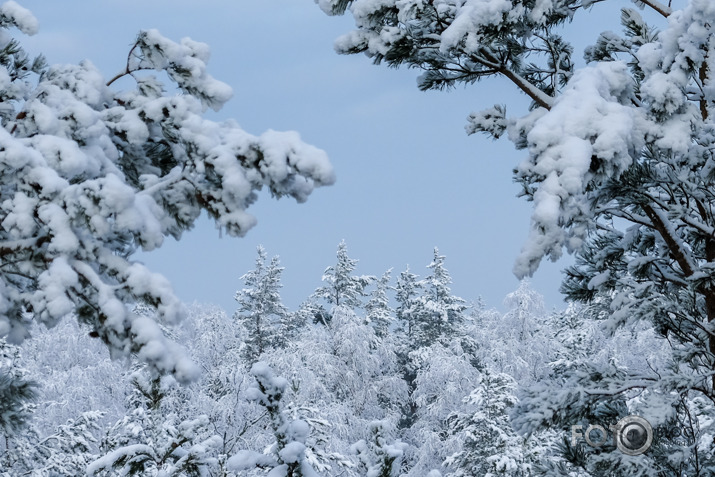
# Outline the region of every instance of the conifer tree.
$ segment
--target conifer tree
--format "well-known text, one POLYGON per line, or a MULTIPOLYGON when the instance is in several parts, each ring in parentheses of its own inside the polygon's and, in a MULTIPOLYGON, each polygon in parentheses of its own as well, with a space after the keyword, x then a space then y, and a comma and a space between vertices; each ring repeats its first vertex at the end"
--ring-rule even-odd
POLYGON ((133 391, 129 399, 129 413, 110 428, 101 443, 100 450, 101 456, 89 464, 86 471, 88 475, 129 475, 133 476, 156 475, 178 477, 188 476, 203 477, 209 467, 216 465, 217 461, 211 451, 221 445, 221 438, 208 431, 209 421, 206 415, 182 420, 166 402, 167 397, 175 383, 171 377, 150 378, 145 372, 136 372, 132 378, 133 391))
MULTIPOLYGON (((157 372, 174 374, 182 383, 196 378, 198 372, 179 347, 167 341, 155 320, 132 313, 131 304, 141 301, 155 308, 158 321, 175 324, 186 313, 167 280, 131 258, 137 250, 151 251, 161 246, 167 236, 179 239, 185 230, 191 229, 204 210, 231 236, 243 236, 256 222, 246 211, 264 186, 276 197, 291 196, 302 203, 316 187, 334 182, 333 172, 324 152, 302 142, 297 134, 269 131, 258 137, 247 133, 233 121, 215 122, 203 117, 207 109, 219 110, 230 98, 233 90, 207 73, 209 46, 186 38, 177 44, 154 30, 140 31, 129 50, 126 65, 116 76, 107 79, 89 62, 46 67, 42 58, 29 59, 11 29, 35 35, 39 24, 32 14, 12 0, 0 5, 0 198, 0 258, 0 336, 16 343, 27 337, 32 321, 51 326, 70 314, 91 327, 91 333, 106 343, 115 357, 135 354, 157 372), (124 78, 123 91, 117 88, 119 78, 124 78)), ((0 393, 18 396, 3 379, 0 393)))
POLYGON ((431 274, 421 281, 422 288, 424 292, 418 300, 416 345, 421 346, 427 346, 441 340, 447 341, 453 337, 464 319, 462 313, 466 308, 464 300, 451 294, 450 284, 452 279, 444 266, 445 256, 440 255, 438 249, 434 248, 434 260, 427 266, 432 270, 431 274))
POLYGON ((416 332, 416 328, 418 305, 418 301, 422 288, 422 283, 418 280, 418 276, 409 271, 409 265, 406 270, 400 273, 395 288, 396 294, 395 298, 398 305, 396 309, 396 317, 408 341, 413 341, 416 332))
POLYGON ((271 469, 269 475, 273 477, 314 477, 318 475, 307 460, 305 454, 306 449, 305 442, 309 432, 309 425, 303 420, 289 420, 284 411, 284 406, 282 399, 288 385, 288 380, 275 376, 271 368, 265 362, 256 362, 251 369, 251 373, 257 381, 249 397, 265 408, 275 437, 275 442, 272 447, 270 454, 262 454, 252 451, 241 451, 229 459, 229 467, 235 471, 245 470, 257 467, 271 469))
POLYGON ((391 276, 392 268, 384 273, 382 277, 377 281, 375 289, 370 294, 370 299, 365 307, 366 315, 366 321, 374 326, 375 332, 379 337, 385 337, 388 333, 391 324, 393 320, 393 311, 390 307, 387 293, 391 276))
POLYGON ((94 411, 87 411, 77 417, 57 426, 53 433, 42 436, 32 424, 21 433, 6 441, 10 445, 0 455, 0 476, 8 477, 12 474, 3 472, 3 470, 13 471, 13 475, 22 475, 64 477, 74 477, 84 474, 88 464, 96 459, 97 436, 99 428, 98 422, 102 416, 102 412, 94 411))
POLYGON ((20 351, 18 347, 8 343, 4 338, 0 338, 0 430, 6 438, 20 431, 30 417, 32 408, 30 402, 36 398, 38 384, 29 378, 27 370, 20 366, 20 351))
POLYGON ((236 293, 235 299, 239 304, 239 308, 233 318, 244 327, 247 332, 243 350, 245 363, 249 366, 256 361, 262 354, 280 343, 280 327, 284 325, 288 311, 281 301, 280 292, 282 285, 280 281, 283 268, 279 264, 278 256, 273 257, 268 265, 265 249, 259 245, 255 269, 245 274, 241 278, 244 282, 246 287, 236 293))
POLYGON ((317 289, 314 296, 324 299, 328 304, 336 306, 344 306, 352 309, 362 307, 362 298, 366 296, 365 288, 376 279, 372 276, 356 276, 352 274, 356 267, 358 260, 349 258, 347 250, 347 246, 344 240, 339 243, 337 254, 337 261, 335 265, 327 267, 322 278, 326 285, 317 289))
POLYGON ((396 331, 400 345, 397 350, 398 361, 403 379, 407 386, 408 392, 408 397, 402 404, 402 414, 398 425, 401 430, 411 427, 417 416, 417 407, 412 398, 416 387, 417 371, 409 355, 414 349, 418 334, 418 324, 420 309, 420 294, 422 290, 422 282, 418 280, 418 276, 409 271, 409 265, 406 270, 400 273, 395 286, 397 304, 396 313, 398 327, 396 331))
MULTIPOLYGON (((529 156, 514 168, 514 178, 522 187, 521 195, 533 203, 530 233, 513 269, 519 278, 532 274, 544 257, 556 260, 566 251, 576 255, 576 264, 568 269, 563 289, 569 299, 590 304, 608 332, 646 320, 670 346, 672 367, 635 372, 615 366, 605 369, 586 367, 569 377, 569 406, 572 418, 553 411, 552 395, 531 395, 533 426, 522 429, 530 431, 594 412, 607 401, 631 402, 635 393, 672 415, 684 412, 680 401, 701 398, 712 403, 715 398, 715 198, 713 194, 715 137, 713 121, 715 110, 715 3, 709 0, 685 0, 666 4, 658 0, 639 0, 634 3, 647 11, 647 16, 630 7, 620 10, 624 33, 604 32, 583 52, 588 65, 575 69, 567 29, 558 28, 566 21, 586 21, 590 9, 611 9, 614 20, 619 19, 613 3, 588 0, 556 0, 552 1, 450 0, 421 1, 317 0, 328 15, 351 13, 357 27, 337 41, 336 48, 340 53, 365 53, 376 62, 422 68, 419 84, 422 89, 443 88, 495 75, 509 82, 533 100, 529 111, 519 117, 509 117, 503 104, 469 115, 467 133, 483 132, 495 138, 505 135, 529 156)), ((712 442, 706 450, 676 455, 688 474, 713 472, 712 442)), ((604 449, 598 458, 608 475, 636 475, 629 458, 604 449)), ((704 428, 710 413, 701 408, 704 428)), ((637 472, 647 473, 647 463, 637 472)))
POLYGON ((325 325, 330 321, 328 314, 324 307, 318 303, 316 303, 315 296, 311 295, 307 300, 300 304, 299 308, 294 312, 287 315, 281 330, 281 340, 282 344, 287 344, 301 332, 308 323, 319 323, 325 325))
POLYGON ((384 420, 380 421, 373 421, 370 425, 370 437, 366 440, 361 440, 354 444, 351 449, 358 457, 365 470, 365 477, 395 477, 399 475, 404 452, 408 448, 407 444, 402 442, 398 439, 391 438, 392 429, 391 424, 387 421, 384 420))
POLYGON ((456 477, 466 477, 478 475, 491 476, 515 476, 524 477, 536 475, 534 467, 537 461, 535 440, 542 437, 533 435, 530 442, 512 429, 509 413, 517 402, 516 393, 516 383, 511 376, 504 374, 495 374, 484 372, 477 386, 464 401, 466 409, 451 414, 449 420, 457 437, 461 442, 461 449, 446 460, 445 465, 454 471, 448 475, 456 477))

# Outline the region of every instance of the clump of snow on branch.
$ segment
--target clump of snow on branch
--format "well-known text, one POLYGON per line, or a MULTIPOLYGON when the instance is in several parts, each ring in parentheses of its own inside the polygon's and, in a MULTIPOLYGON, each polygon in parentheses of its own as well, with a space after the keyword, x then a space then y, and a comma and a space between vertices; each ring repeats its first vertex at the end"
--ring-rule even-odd
POLYGON ((16 27, 22 32, 28 35, 33 35, 37 33, 39 29, 39 23, 32 13, 14 1, 7 1, 0 8, 0 14, 3 18, 0 23, 4 28, 8 23, 16 27))
POLYGON ((182 357, 184 352, 164 338, 158 323, 175 323, 186 314, 166 279, 130 259, 137 249, 152 250, 161 246, 167 235, 179 239, 204 211, 232 236, 243 236, 257 221, 247 210, 265 186, 275 197, 290 196, 303 203, 316 187, 332 184, 336 178, 325 152, 303 142, 297 133, 269 131, 254 137, 233 121, 215 122, 201 117, 207 107, 217 110, 233 95, 230 87, 207 74, 209 46, 189 39, 176 43, 154 30, 141 31, 129 53, 126 69, 109 81, 88 61, 46 68, 41 58, 31 61, 9 34, 11 26, 29 34, 37 31, 37 21, 14 1, 0 6, 0 46, 6 59, 0 62, 0 92, 4 99, 0 111, 0 171, 0 248, 4 265, 0 273, 0 334, 17 343, 27 336, 30 317, 51 327, 65 316, 73 313, 109 346, 114 357, 135 353, 149 362, 154 372, 173 373, 182 381, 193 379, 197 371, 182 357), (128 309, 135 302, 143 302, 157 310, 155 318, 139 317, 128 309), (124 90, 112 90, 114 80, 124 76, 134 78, 124 90), (166 86, 151 71, 164 72, 174 84, 166 86), (184 94, 168 93, 178 87, 184 94))
POLYGON ((317 477, 317 473, 313 469, 306 457, 306 447, 305 443, 310 429, 308 424, 302 420, 288 420, 281 402, 289 382, 284 378, 275 376, 269 365, 264 362, 256 362, 252 367, 250 372, 256 380, 256 386, 249 390, 248 398, 256 402, 265 408, 269 416, 276 440, 271 449, 271 454, 261 454, 251 451, 240 451, 228 460, 229 469, 237 471, 258 467, 271 469, 268 475, 272 477, 317 477))
POLYGON ((521 135, 526 137, 530 157, 517 167, 517 178, 528 178, 532 188, 529 193, 534 202, 530 235, 514 267, 515 274, 521 278, 535 271, 542 257, 548 256, 553 260, 560 258, 564 246, 570 251, 576 251, 585 239, 592 216, 587 191, 591 185, 601 183, 607 178, 616 177, 632 164, 635 152, 644 144, 643 133, 646 124, 640 112, 628 105, 633 93, 631 80, 626 64, 619 62, 595 64, 578 71, 548 112, 539 109, 530 116, 511 123, 509 132, 511 140, 518 142, 521 135))

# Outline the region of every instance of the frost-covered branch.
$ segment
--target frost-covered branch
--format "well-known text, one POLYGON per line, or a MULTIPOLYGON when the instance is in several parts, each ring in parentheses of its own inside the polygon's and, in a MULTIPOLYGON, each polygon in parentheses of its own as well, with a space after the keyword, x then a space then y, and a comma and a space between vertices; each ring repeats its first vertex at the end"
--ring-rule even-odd
POLYGON ((672 225, 668 219, 664 216, 663 212, 645 203, 642 208, 651 221, 653 225, 668 246, 675 259, 678 263, 686 277, 692 276, 695 271, 695 264, 687 251, 684 247, 682 242, 678 237, 677 233, 673 230, 672 225))
POLYGON ((639 0, 637 1, 651 8, 664 17, 667 17, 671 15, 673 11, 670 7, 663 4, 656 0, 639 0))
POLYGON ((40 59, 31 61, 11 35, 12 27, 33 34, 38 24, 29 12, 12 1, 0 6, 0 69, 3 125, 0 129, 0 216, 3 222, 0 231, 0 336, 11 334, 15 341, 28 336, 28 315, 51 326, 72 313, 106 342, 115 357, 137 352, 162 372, 177 372, 181 381, 196 376, 178 348, 163 340, 157 324, 129 312, 130 304, 141 301, 155 307, 157 321, 174 323, 186 313, 167 280, 131 259, 139 248, 149 251, 161 246, 168 235, 178 239, 205 211, 232 236, 243 236, 257 221, 246 211, 265 187, 276 197, 289 196, 303 203, 315 188, 334 183, 334 172, 324 152, 303 142, 297 133, 269 131, 259 136, 250 135, 232 121, 218 123, 202 117, 207 108, 220 109, 232 95, 231 88, 208 74, 209 46, 187 38, 175 43, 154 30, 141 31, 128 54, 125 71, 107 81, 91 63, 46 67, 40 59), (129 73, 137 80, 133 90, 115 91, 109 88, 117 79, 129 73), (174 85, 168 87, 149 70, 165 74, 174 85), (184 95, 166 93, 178 87, 184 95))
POLYGON ((256 387, 251 390, 250 399, 255 400, 266 409, 270 419, 275 438, 275 443, 272 447, 270 455, 262 454, 252 451, 240 451, 229 459, 228 464, 230 469, 234 471, 246 470, 257 467, 272 469, 270 474, 279 477, 318 477, 306 456, 306 448, 305 444, 309 431, 309 425, 304 421, 300 420, 290 421, 284 413, 282 399, 286 390, 288 383, 284 378, 274 376, 272 369, 265 362, 256 362, 251 369, 251 374, 256 378, 256 387))

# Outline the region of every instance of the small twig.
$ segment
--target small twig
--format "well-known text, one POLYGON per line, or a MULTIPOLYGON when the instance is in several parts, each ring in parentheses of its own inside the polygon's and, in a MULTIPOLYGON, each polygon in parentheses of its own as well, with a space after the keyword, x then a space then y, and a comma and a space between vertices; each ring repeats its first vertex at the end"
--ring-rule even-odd
POLYGON ((117 80, 124 76, 132 74, 133 72, 147 69, 151 68, 138 67, 134 70, 130 69, 130 62, 135 50, 139 45, 137 41, 130 50, 128 54, 127 59, 125 70, 117 74, 106 83, 106 86, 109 86, 117 80))

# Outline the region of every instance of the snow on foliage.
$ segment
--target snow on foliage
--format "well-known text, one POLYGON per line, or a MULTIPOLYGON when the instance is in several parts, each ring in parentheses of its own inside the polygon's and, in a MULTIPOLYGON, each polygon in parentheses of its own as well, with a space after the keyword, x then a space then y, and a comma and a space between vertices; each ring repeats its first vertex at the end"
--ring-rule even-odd
MULTIPOLYGON (((0 458, 0 469, 11 469, 15 475, 52 476, 72 477, 83 475, 88 465, 95 457, 94 452, 97 442, 96 434, 99 429, 98 421, 102 418, 102 413, 97 411, 86 411, 74 419, 70 419, 46 435, 40 435, 34 427, 6 442, 7 447, 0 458)), ((4 477, 11 474, 0 473, 4 477)))
POLYGON ((271 469, 267 475, 271 477, 317 477, 318 475, 307 460, 305 443, 309 432, 309 426, 304 420, 289 420, 284 413, 282 399, 288 385, 288 381, 281 377, 274 376, 272 369, 264 362, 256 362, 251 368, 251 373, 256 380, 256 386, 250 390, 249 399, 256 401, 265 408, 268 414, 275 437, 275 444, 271 447, 271 455, 260 455, 254 452, 243 451, 230 458, 228 462, 229 468, 236 471, 247 469, 258 466, 271 469))
POLYGON ((329 475, 339 475, 356 465, 350 454, 350 446, 367 435, 371 421, 387 419, 397 421, 401 403, 406 397, 406 387, 399 377, 393 341, 387 337, 379 338, 371 324, 344 306, 333 309, 333 317, 327 325, 317 323, 308 326, 286 347, 268 356, 272 367, 288 378, 290 383, 288 397, 293 404, 293 415, 311 424, 311 435, 307 442, 309 454, 315 455, 314 469, 329 475))
POLYGON ((172 373, 183 383, 197 377, 198 369, 186 359, 184 351, 164 338, 157 322, 174 323, 186 314, 166 279, 130 259, 134 251, 159 248, 167 235, 179 239, 183 231, 191 228, 203 209, 232 236, 243 236, 256 222, 246 210, 265 186, 277 197, 290 196, 302 203, 315 187, 334 183, 333 170, 324 152, 301 141, 297 133, 268 131, 257 137, 242 130, 234 121, 214 122, 202 117, 207 107, 217 110, 232 96, 231 88, 207 74, 208 46, 187 38, 177 43, 152 30, 141 31, 131 49, 125 70, 108 81, 88 60, 76 65, 45 66, 41 58, 31 61, 10 33, 11 26, 31 35, 37 31, 37 21, 14 1, 0 6, 0 124, 0 181, 0 251, 4 263, 0 271, 0 335, 18 343, 28 335, 28 316, 51 327, 72 312, 107 344, 115 357, 137 353, 155 372, 172 373), (127 304, 142 301, 156 308, 156 319, 134 315, 127 304), (122 91, 111 88, 116 79, 124 76, 134 79, 134 86, 122 91), (150 72, 166 73, 171 83, 166 84, 150 72), (183 94, 170 93, 176 86, 183 94))
POLYGON ((418 301, 419 305, 418 335, 417 342, 427 344, 440 340, 450 340, 459 328, 463 320, 462 312, 466 309, 465 301, 461 298, 453 295, 449 286, 453 280, 444 265, 446 257, 441 255, 436 247, 433 252, 433 261, 426 267, 431 270, 431 274, 421 281, 421 286, 424 292, 418 301))
MULTIPOLYGON (((407 270, 398 276, 391 316, 388 273, 376 284, 364 316, 360 310, 374 278, 353 276, 356 262, 341 242, 336 266, 326 269, 323 285, 298 312, 280 317, 281 345, 267 350, 247 375, 247 346, 262 330, 235 324, 223 313, 208 311, 177 331, 207 371, 192 387, 179 388, 156 371, 172 371, 183 381, 194 373, 156 323, 173 323, 183 312, 165 281, 129 259, 134 250, 157 248, 166 235, 180 236, 203 208, 233 235, 243 235, 254 221, 245 211, 261 187, 302 201, 315 186, 332 182, 332 171, 322 154, 289 134, 248 135, 231 122, 217 124, 201 118, 205 109, 220 107, 231 92, 207 74, 208 48, 189 39, 177 44, 152 31, 140 33, 123 73, 136 79, 136 90, 115 93, 90 63, 46 68, 40 59, 31 62, 5 30, 14 27, 31 34, 37 22, 13 1, 0 6, 0 92, 2 189, 1 215, 0 333, 20 342, 33 319, 51 325, 72 311, 117 354, 135 354, 148 363, 146 374, 137 374, 127 409, 96 446, 97 409, 66 424, 42 426, 60 431, 15 433, 31 411, 12 386, 28 384, 14 349, 3 344, 0 412, 2 464, 27 473, 72 473, 89 461, 88 473, 187 475, 242 473, 275 477, 329 475, 415 476, 504 475, 636 476, 713 474, 715 319, 714 127, 715 7, 709 0, 688 0, 677 12, 655 0, 636 2, 668 19, 659 33, 634 9, 622 9, 623 35, 606 31, 585 51, 589 65, 576 71, 560 24, 606 2, 578 0, 316 0, 325 13, 354 15, 356 29, 336 41, 340 53, 365 53, 376 61, 422 68, 420 88, 443 88, 500 74, 533 100, 530 113, 510 119, 502 105, 470 116, 469 132, 504 133, 529 156, 514 170, 526 198, 535 202, 531 233, 515 268, 518 276, 532 273, 543 257, 557 258, 565 249, 576 254, 576 264, 567 270, 563 289, 569 298, 585 304, 549 315, 525 282, 506 299, 507 314, 476 307, 470 316, 463 300, 451 294, 444 258, 435 250, 428 277, 421 280, 407 270), (643 456, 624 455, 610 441, 599 447, 570 441, 572 426, 611 425, 633 413, 647 418, 656 438, 643 456), (172 97, 148 70, 164 72, 184 94, 172 97), (126 302, 142 299, 157 312, 128 312, 126 302), (333 307, 328 313, 316 298, 333 307)), ((253 294, 268 268, 259 253, 258 270, 245 276, 253 282, 241 296, 245 314, 280 302, 275 279, 269 293, 253 294)))
POLYGON ((132 378, 133 392, 128 402, 133 409, 109 429, 101 442, 100 451, 101 457, 94 460, 86 467, 86 475, 152 475, 165 477, 176 476, 204 476, 209 467, 215 465, 216 461, 211 451, 221 445, 221 438, 208 430, 209 420, 206 414, 183 420, 164 401, 172 386, 171 378, 148 379, 143 373, 135 373, 132 378))
POLYGON ((530 155, 516 170, 517 179, 528 184, 534 204, 530 235, 514 268, 516 276, 523 277, 534 273, 542 257, 548 256, 553 260, 559 259, 563 246, 571 252, 579 250, 589 231, 593 218, 588 191, 611 178, 617 179, 633 162, 633 156, 644 146, 645 122, 641 111, 629 105, 633 95, 632 82, 626 64, 619 62, 597 63, 576 72, 547 114, 538 109, 529 117, 518 120, 509 128, 512 139, 517 142, 521 136, 525 136, 530 155))
POLYGON ((457 434, 461 442, 460 450, 448 457, 445 462, 446 466, 455 470, 450 474, 456 477, 465 476, 482 475, 486 477, 507 476, 527 476, 532 474, 533 464, 537 461, 535 440, 529 441, 515 432, 509 421, 509 412, 517 401, 515 394, 517 384, 510 375, 484 373, 480 378, 479 385, 464 399, 465 409, 454 413, 449 417, 450 421, 457 430, 457 434))
POLYGON ((263 353, 276 346, 281 346, 281 327, 286 322, 288 311, 281 301, 279 292, 282 285, 280 281, 283 269, 277 256, 272 258, 270 263, 266 264, 267 256, 263 247, 259 246, 255 269, 245 274, 241 278, 246 287, 237 292, 235 298, 240 307, 233 316, 248 331, 244 344, 245 359, 247 363, 256 362, 263 353))
POLYGON ((351 275, 356 267, 358 260, 349 258, 347 250, 347 245, 343 239, 338 246, 336 265, 327 267, 322 278, 326 285, 317 289, 314 296, 324 299, 328 304, 338 306, 343 305, 353 308, 362 304, 361 298, 366 295, 364 289, 375 280, 375 276, 357 276, 351 275))
MULTIPOLYGON (((618 419, 629 411, 648 412, 633 400, 638 392, 653 403, 687 439, 674 438, 664 426, 658 428, 667 434, 646 458, 632 459, 611 448, 599 450, 560 446, 560 460, 544 472, 560 475, 653 475, 655 467, 673 475, 713 473, 712 451, 698 447, 708 433, 711 411, 693 403, 715 399, 715 340, 711 339, 715 320, 715 200, 713 196, 715 136, 713 121, 715 98, 715 5, 710 0, 686 0, 665 4, 657 0, 634 0, 647 14, 626 7, 621 10, 623 33, 603 32, 585 52, 587 66, 577 69, 571 59, 573 48, 561 23, 585 18, 591 8, 609 9, 613 3, 584 0, 317 0, 320 8, 330 15, 352 14, 356 28, 335 41, 338 53, 364 53, 378 63, 422 69, 418 84, 421 89, 440 89, 497 75, 532 99, 530 111, 520 117, 507 117, 504 105, 470 115, 467 133, 486 132, 496 138, 506 132, 516 147, 529 155, 513 170, 522 195, 534 205, 529 236, 513 269, 520 278, 534 273, 544 256, 556 260, 565 250, 576 255, 576 264, 567 270, 563 288, 568 298, 588 305, 584 312, 600 321, 583 323, 616 337, 622 327, 638 335, 648 329, 662 341, 651 348, 668 354, 666 367, 647 351, 648 364, 618 361, 559 360, 546 382, 548 351, 542 348, 528 358, 539 364, 528 377, 536 387, 519 409, 520 427, 530 429, 566 426, 569 419, 618 419)), ((500 365, 520 373, 526 369, 502 351, 500 365)))
POLYGON ((14 1, 7 1, 0 8, 0 14, 3 18, 3 26, 10 25, 17 27, 22 32, 28 35, 33 35, 37 33, 39 29, 39 23, 29 10, 25 9, 14 1))
POLYGON ((28 370, 21 366, 21 353, 18 347, 8 343, 0 337, 0 429, 7 435, 12 435, 20 431, 28 420, 32 407, 28 402, 37 397, 36 389, 38 385, 30 379, 28 370))
POLYGON ((389 298, 387 294, 391 277, 392 268, 383 274, 381 278, 377 280, 375 288, 370 294, 370 298, 368 302, 365 306, 366 316, 366 321, 373 324, 376 334, 381 337, 387 336, 390 325, 393 322, 392 311, 389 298))
MULTIPOLYGON (((650 327, 623 330, 610 338, 581 307, 546 316, 541 298, 524 282, 504 299, 509 309, 505 314, 479 306, 461 320, 457 327, 422 344, 405 333, 407 315, 387 309, 389 326, 383 330, 367 319, 370 311, 336 306, 328 323, 301 320, 297 333, 280 345, 261 354, 267 362, 254 366, 243 350, 252 332, 215 307, 193 305, 186 320, 169 332, 172 339, 184 344, 205 372, 191 386, 179 386, 171 376, 156 379, 137 361, 132 372, 111 361, 105 347, 90 338, 76 322, 66 321, 51 330, 36 332, 22 346, 34 359, 14 359, 16 368, 24 367, 40 383, 38 404, 26 410, 33 417, 21 432, 0 438, 0 467, 36 475, 80 475, 85 467, 93 475, 270 475, 374 476, 475 475, 539 475, 552 464, 571 470, 575 468, 558 447, 571 428, 540 430, 537 421, 577 423, 593 404, 599 416, 630 409, 648 418, 661 433, 690 413, 699 417, 687 427, 701 456, 709 452, 708 433, 712 431, 712 410, 707 401, 659 392, 638 393, 609 407, 602 396, 583 397, 595 387, 591 372, 601 373, 603 385, 616 386, 618 376, 656 372, 669 377, 673 372, 666 345, 650 327), (546 414, 561 409, 559 416, 546 414)), ((397 291, 407 301, 435 295, 430 289, 448 282, 441 255, 430 263, 433 277, 423 281, 404 273, 397 291)), ((686 453, 686 443, 670 437, 660 446, 686 453)), ((382 298, 395 299, 386 283, 376 283, 382 298)), ((136 307, 137 314, 152 316, 151 307, 136 307)), ((261 295, 271 304, 280 295, 261 295)))
POLYGON ((362 464, 366 470, 365 477, 396 477, 399 473, 402 459, 408 444, 402 442, 398 439, 390 438, 394 431, 389 421, 383 420, 373 421, 370 425, 370 438, 367 440, 360 440, 351 446, 351 450, 357 454, 362 464), (389 443, 390 440, 395 442, 389 443))

